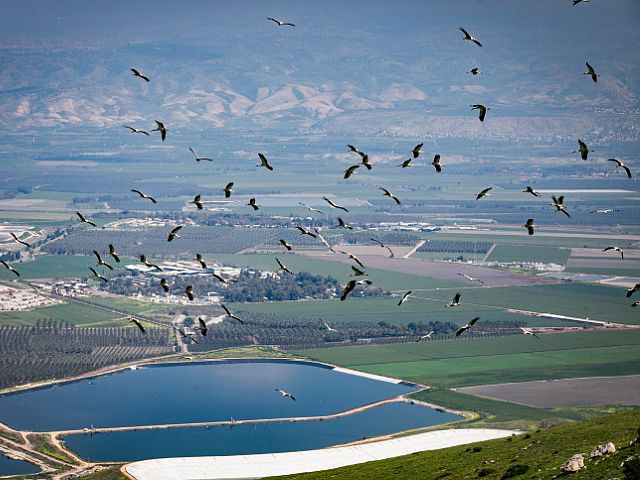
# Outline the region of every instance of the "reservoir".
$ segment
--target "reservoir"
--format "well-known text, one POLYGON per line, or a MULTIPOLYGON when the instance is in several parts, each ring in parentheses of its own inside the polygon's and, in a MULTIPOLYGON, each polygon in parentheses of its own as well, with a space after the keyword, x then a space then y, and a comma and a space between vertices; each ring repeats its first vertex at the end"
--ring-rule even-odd
POLYGON ((82 457, 94 461, 121 461, 125 462, 165 457, 254 454, 315 449, 342 444, 410 429, 459 420, 459 416, 404 402, 396 402, 382 405, 369 410, 331 420, 319 421, 279 422, 263 424, 247 424, 228 426, 194 427, 68 435, 64 437, 66 445, 82 457))
POLYGON ((335 371, 329 367, 309 362, 251 360, 169 364, 144 366, 135 370, 123 370, 112 374, 4 395, 0 397, 0 421, 16 429, 34 431, 50 431, 91 428, 219 421, 267 418, 300 417, 332 414, 413 391, 415 386, 404 383, 393 383, 335 371), (282 396, 275 389, 281 389, 292 394, 297 401, 282 396))
POLYGON ((11 459, 5 456, 0 451, 0 476, 4 476, 37 473, 41 469, 29 463, 19 460, 11 459))

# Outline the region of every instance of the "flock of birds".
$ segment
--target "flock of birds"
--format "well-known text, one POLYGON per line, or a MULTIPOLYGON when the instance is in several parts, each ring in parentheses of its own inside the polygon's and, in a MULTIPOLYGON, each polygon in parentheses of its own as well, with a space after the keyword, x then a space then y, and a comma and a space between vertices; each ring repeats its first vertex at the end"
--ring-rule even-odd
MULTIPOLYGON (((358 266, 351 265, 354 277, 367 276, 364 264, 353 254, 333 248, 316 228, 313 232, 297 225, 300 234, 317 239, 332 252, 345 255, 358 266)), ((348 150, 360 156, 360 161, 348 167, 344 172, 344 179, 349 179, 361 166, 370 171, 373 167, 369 155, 354 145, 348 144, 348 150)), ((372 285, 371 279, 351 279, 344 287, 340 296, 340 301, 345 301, 356 287, 372 285)), ((413 161, 421 156, 423 143, 419 143, 413 148, 409 158, 398 165, 403 169, 411 167, 413 161)), ((564 205, 564 196, 554 196, 550 205, 568 217, 572 217, 564 205)), ((155 120, 155 127, 150 132, 159 132, 162 142, 166 141, 169 130, 162 121, 155 120)), ((480 103, 470 105, 472 111, 477 109, 479 121, 483 123, 490 108, 480 103)), ((587 161, 590 150, 585 142, 578 138, 578 149, 573 153, 579 153, 582 160, 587 161)), ((480 317, 475 317, 457 330, 454 336, 459 337, 474 327, 480 317)), ((272 172, 274 168, 263 153, 258 153, 259 162, 255 165, 272 172)), ((94 249, 93 254, 97 260, 96 267, 105 267, 113 272, 114 267, 105 261, 100 253, 94 249)), ((142 253, 138 258, 143 265, 160 272, 164 271, 160 266, 148 260, 142 253)), ((460 27, 464 39, 482 48, 482 43, 465 29, 460 27)), ((168 232, 167 241, 171 242, 180 237, 182 225, 178 225, 168 232)), ((385 187, 378 187, 386 197, 401 206, 401 199, 385 187)), ((607 160, 615 163, 616 169, 623 169, 628 178, 632 177, 630 169, 620 160, 613 158, 607 160)), ((130 189, 142 199, 157 204, 157 199, 138 189, 130 189)), ((435 154, 431 163, 437 173, 442 173, 441 154, 435 154)), ((323 196, 329 208, 349 213, 348 209, 323 196)), ((587 70, 582 74, 589 75, 593 82, 597 82, 599 75, 587 61, 587 70)), ((196 329, 205 337, 208 332, 208 326, 200 316, 196 329)), ((522 226, 533 236, 537 227, 530 217, 522 226)), ((188 338, 197 343, 195 335, 173 325, 182 338, 188 338)), ((270 17, 266 18, 281 27, 296 27, 293 23, 270 17)), ((234 182, 228 182, 222 190, 225 198, 230 198, 233 192, 234 182)), ((226 316, 243 324, 243 320, 231 312, 225 305, 220 304, 226 316)), ((190 203, 198 210, 204 209, 201 195, 196 195, 190 203)), ((107 254, 117 263, 121 263, 120 257, 111 243, 107 254)), ((95 278, 103 282, 109 282, 108 278, 92 267, 88 268, 95 278)), ((453 299, 444 307, 456 307, 461 305, 461 294, 457 292, 453 299)), ((492 187, 487 187, 476 194, 476 200, 491 196, 492 187)), ((79 221, 93 227, 97 227, 96 223, 87 218, 80 212, 76 212, 79 221)), ((132 126, 124 125, 133 134, 151 135, 148 131, 132 126)), ((132 75, 150 83, 150 78, 137 69, 131 68, 132 75)), ((293 272, 276 256, 276 262, 280 271, 293 275, 293 272)), ((197 162, 213 162, 211 158, 198 156, 192 147, 188 147, 197 162)), ((195 294, 192 284, 185 288, 184 293, 190 301, 194 300, 195 294)), ((342 217, 338 217, 336 228, 353 229, 342 217)), ((169 292, 171 287, 167 279, 162 278, 159 284, 165 293, 169 292)), ((624 252, 618 246, 609 246, 602 251, 616 251, 624 260, 624 252)), ((19 272, 7 262, 0 260, 1 265, 19 277, 19 272)), ((411 290, 403 294, 396 306, 400 306, 408 300, 412 294, 411 290)), ((390 257, 395 257, 391 248, 379 240, 370 238, 390 253, 390 257)), ((540 193, 535 191, 530 185, 521 191, 539 198, 540 193)), ((261 209, 255 198, 250 198, 248 205, 256 211, 261 209)), ((143 333, 147 332, 144 325, 135 318, 129 318, 143 333)), ((631 297, 635 292, 640 291, 640 283, 627 290, 627 297, 631 297)), ((416 342, 431 340, 434 330, 419 337, 416 342)), ((225 278, 221 275, 213 273, 214 277, 223 284, 235 281, 225 278)), ((311 212, 324 214, 322 211, 307 204, 298 202, 311 212)), ((201 254, 196 254, 196 260, 204 270, 207 266, 201 254)), ((294 248, 283 238, 278 241, 289 252, 294 248)), ((276 389, 283 397, 296 401, 294 396, 280 389, 276 389)), ((532 330, 520 326, 523 334, 538 337, 532 330)), ((17 235, 10 233, 15 241, 29 248, 29 244, 19 239, 17 235)), ((479 68, 475 67, 468 72, 475 76, 480 73, 479 68)), ((328 332, 337 332, 325 322, 322 322, 328 332)), ((590 0, 573 0, 573 5, 587 2, 590 0)), ((636 301, 632 306, 640 306, 640 301, 636 301)), ((471 281, 478 280, 465 275, 471 281)))

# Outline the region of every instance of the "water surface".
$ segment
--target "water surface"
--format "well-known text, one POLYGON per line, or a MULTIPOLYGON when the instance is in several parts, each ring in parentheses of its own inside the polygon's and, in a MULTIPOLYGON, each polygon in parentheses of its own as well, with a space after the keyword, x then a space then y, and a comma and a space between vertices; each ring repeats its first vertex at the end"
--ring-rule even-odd
POLYGON ((228 455, 267 453, 314 449, 336 445, 410 429, 459 420, 459 416, 416 405, 401 402, 383 405, 366 411, 332 420, 295 422, 282 422, 228 426, 194 427, 117 432, 109 433, 67 435, 64 439, 67 446, 84 458, 93 461, 122 461, 127 462, 155 458, 189 456, 228 455))
POLYGON ((40 468, 27 462, 19 460, 11 459, 5 456, 0 452, 0 476, 11 475, 28 474, 40 472, 40 468))
POLYGON ((185 423, 247 419, 310 416, 331 414, 413 391, 413 387, 406 384, 395 384, 337 372, 317 364, 294 362, 253 360, 160 365, 150 366, 135 370, 127 370, 86 380, 65 383, 55 386, 8 394, 0 397, 0 421, 20 430, 45 431, 121 426, 185 423), (297 401, 282 397, 276 387, 292 393, 297 401))

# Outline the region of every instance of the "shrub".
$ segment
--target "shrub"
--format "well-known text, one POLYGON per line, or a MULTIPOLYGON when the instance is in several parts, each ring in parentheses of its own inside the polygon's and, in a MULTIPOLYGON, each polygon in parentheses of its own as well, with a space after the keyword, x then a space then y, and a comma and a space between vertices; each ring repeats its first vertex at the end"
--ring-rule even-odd
POLYGON ((501 478, 501 480, 505 480, 513 478, 517 476, 525 474, 529 470, 530 466, 521 464, 517 464, 513 465, 507 469, 501 478))

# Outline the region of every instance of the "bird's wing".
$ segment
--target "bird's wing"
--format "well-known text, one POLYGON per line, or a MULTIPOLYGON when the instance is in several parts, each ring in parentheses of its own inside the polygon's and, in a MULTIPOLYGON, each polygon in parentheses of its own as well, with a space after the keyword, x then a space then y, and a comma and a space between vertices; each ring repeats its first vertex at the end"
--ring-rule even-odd
POLYGON ((349 281, 345 287, 341 296, 341 300, 344 301, 352 290, 356 287, 356 282, 352 280, 353 281, 349 281))
POLYGON ((453 300, 455 304, 456 303, 459 303, 460 297, 461 299, 461 295, 460 293, 456 293, 453 300))
POLYGON ((178 226, 176 227, 170 231, 170 234, 175 234, 184 227, 182 226, 178 226))
POLYGON ((613 158, 611 158, 607 160, 616 163, 616 166, 620 167, 624 165, 623 164, 620 160, 613 158))
POLYGON ((459 30, 466 36, 464 37, 470 39, 471 37, 471 36, 463 27, 459 27, 459 30))
POLYGON ((472 319, 468 324, 469 326, 473 326, 480 318, 481 317, 476 317, 472 319))
POLYGON ((594 68, 587 62, 586 63, 586 64, 588 71, 589 74, 594 74, 595 72, 594 68))
POLYGON ((628 177, 628 178, 632 178, 632 175, 630 169, 626 165, 622 165, 622 167, 625 171, 628 177))
POLYGON ((224 190, 231 190, 234 184, 234 182, 229 182, 226 186, 224 190))
POLYGON ((473 38, 472 41, 474 43, 480 47, 482 47, 481 41, 480 43, 477 39, 473 38))

